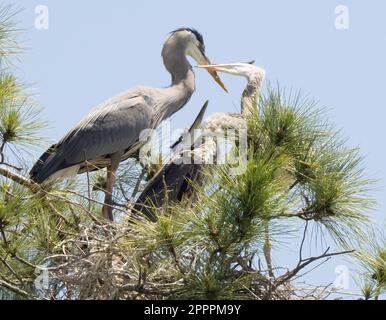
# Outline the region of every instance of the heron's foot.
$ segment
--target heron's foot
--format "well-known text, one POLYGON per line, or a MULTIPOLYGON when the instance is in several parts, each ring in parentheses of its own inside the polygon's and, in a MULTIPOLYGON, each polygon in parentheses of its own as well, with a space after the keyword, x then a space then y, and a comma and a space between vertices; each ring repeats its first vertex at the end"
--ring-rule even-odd
POLYGON ((114 221, 113 210, 114 209, 110 206, 105 204, 104 205, 102 209, 102 215, 104 219, 105 217, 105 219, 110 221, 114 221))

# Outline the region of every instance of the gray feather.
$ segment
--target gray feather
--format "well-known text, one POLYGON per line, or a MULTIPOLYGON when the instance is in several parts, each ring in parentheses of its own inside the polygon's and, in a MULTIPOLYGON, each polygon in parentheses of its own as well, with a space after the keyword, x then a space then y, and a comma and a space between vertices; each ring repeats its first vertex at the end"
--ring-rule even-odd
POLYGON ((189 194, 192 190, 191 181, 199 181, 202 172, 203 166, 195 164, 176 164, 171 162, 166 165, 149 181, 137 200, 133 208, 133 212, 140 212, 146 216, 149 219, 154 222, 156 221, 156 217, 154 213, 154 207, 161 208, 165 203, 167 195, 168 202, 173 203, 181 201, 183 196, 189 194))
POLYGON ((135 90, 131 90, 123 94, 111 99, 97 107, 84 118, 62 139, 48 150, 42 156, 32 169, 30 173, 32 179, 38 183, 44 181, 56 172, 75 165, 80 164, 86 160, 91 161, 95 159, 113 154, 120 151, 124 151, 134 144, 139 138, 141 131, 150 127, 153 110, 149 105, 147 100, 135 90))

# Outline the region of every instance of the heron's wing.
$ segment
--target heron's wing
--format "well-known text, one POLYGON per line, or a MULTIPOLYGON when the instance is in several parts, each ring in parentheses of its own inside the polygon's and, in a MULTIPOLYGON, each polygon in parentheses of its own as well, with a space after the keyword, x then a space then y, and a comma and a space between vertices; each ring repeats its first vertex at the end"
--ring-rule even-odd
POLYGON ((84 161, 84 159, 91 160, 103 155, 109 155, 119 151, 124 151, 137 141, 141 132, 145 129, 149 128, 151 122, 152 110, 142 97, 138 96, 109 106, 93 114, 76 128, 72 134, 58 145, 66 160, 69 164, 78 163, 84 161))
POLYGON ((45 152, 32 169, 30 173, 32 179, 37 182, 43 181, 58 171, 81 163, 86 160, 91 161, 99 157, 109 155, 120 151, 124 151, 134 144, 139 138, 141 132, 150 127, 153 110, 146 100, 140 95, 136 95, 116 101, 110 101, 98 107, 91 112, 76 125, 58 144, 51 147, 49 151, 45 152))
POLYGON ((209 100, 207 100, 204 104, 200 111, 195 120, 191 126, 189 130, 189 133, 192 134, 194 130, 199 128, 200 127, 204 116, 208 105, 209 104, 209 100))
POLYGON ((159 208, 165 203, 165 197, 171 203, 181 201, 183 195, 188 193, 191 190, 190 181, 194 181, 198 180, 202 171, 202 166, 197 164, 177 164, 173 162, 169 162, 148 182, 145 188, 138 198, 134 206, 134 212, 140 212, 153 221, 157 220, 153 212, 155 206, 159 208))
MULTIPOLYGON (((193 123, 189 129, 188 133, 189 133, 192 139, 193 136, 194 130, 199 128, 200 127, 208 105, 209 104, 209 100, 207 100, 204 104, 196 118, 193 123)), ((183 141, 183 136, 180 136, 178 140, 174 143, 172 144, 170 148, 172 149, 176 147, 177 145, 183 141)))

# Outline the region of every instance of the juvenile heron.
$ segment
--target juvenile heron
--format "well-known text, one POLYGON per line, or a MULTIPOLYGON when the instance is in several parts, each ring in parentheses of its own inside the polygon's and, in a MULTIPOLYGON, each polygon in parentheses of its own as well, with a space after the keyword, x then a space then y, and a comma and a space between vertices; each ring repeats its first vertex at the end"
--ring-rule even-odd
POLYGON ((133 208, 134 213, 140 212, 152 221, 156 221, 156 216, 153 211, 153 207, 161 207, 167 198, 169 202, 177 202, 181 200, 184 195, 192 193, 191 182, 202 183, 203 179, 203 168, 208 165, 208 161, 216 157, 217 153, 218 147, 213 139, 198 139, 198 143, 191 140, 194 129, 200 129, 204 136, 209 136, 217 130, 224 130, 231 129, 238 130, 247 128, 246 119, 254 113, 258 111, 258 101, 260 96, 261 86, 265 76, 265 70, 256 66, 252 63, 240 63, 211 65, 199 66, 209 70, 213 69, 217 71, 245 77, 247 80, 247 85, 242 95, 241 102, 241 113, 229 112, 222 112, 216 113, 210 116, 202 123, 203 115, 207 106, 207 102, 203 107, 197 118, 187 134, 192 142, 187 147, 182 136, 172 147, 176 154, 147 184, 145 188, 138 198, 133 208), (177 161, 187 156, 187 152, 189 157, 199 160, 199 164, 195 163, 190 164, 177 161))
POLYGON ((256 111, 258 107, 258 101, 260 96, 261 90, 261 85, 265 78, 265 70, 261 68, 254 65, 254 61, 247 63, 216 64, 210 65, 202 65, 197 67, 208 69, 208 71, 213 70, 220 72, 243 77, 247 79, 247 85, 242 94, 241 101, 241 113, 244 117, 248 117, 256 111))
MULTIPOLYGON (((156 128, 160 122, 169 117, 176 112, 186 104, 195 90, 195 77, 187 57, 190 56, 201 65, 210 63, 205 54, 205 48, 202 35, 192 28, 182 28, 172 32, 167 39, 163 47, 162 54, 164 64, 172 79, 172 85, 166 88, 137 87, 128 90, 114 97, 99 105, 73 127, 58 143, 52 146, 43 154, 30 171, 30 178, 39 184, 48 179, 64 177, 107 167, 107 185, 105 195, 105 202, 102 212, 105 218, 113 220, 112 209, 112 190, 116 178, 115 174, 120 162, 132 156, 144 144, 146 139, 142 139, 141 134, 143 130, 156 128)), ((215 71, 209 67, 209 72, 217 83, 226 91, 225 87, 215 71)))

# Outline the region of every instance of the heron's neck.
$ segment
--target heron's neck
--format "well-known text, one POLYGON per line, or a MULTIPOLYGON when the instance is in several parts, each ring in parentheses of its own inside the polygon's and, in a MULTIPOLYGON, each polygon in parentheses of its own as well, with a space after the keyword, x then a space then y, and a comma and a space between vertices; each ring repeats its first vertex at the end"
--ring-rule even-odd
POLYGON ((164 46, 162 52, 163 61, 166 68, 172 77, 172 86, 177 85, 182 82, 190 82, 189 84, 194 86, 194 76, 191 80, 192 68, 186 56, 186 48, 178 42, 172 41, 167 41, 164 46))
POLYGON ((246 118, 257 112, 259 108, 258 102, 259 102, 261 90, 261 79, 257 78, 250 78, 246 87, 242 95, 241 104, 241 114, 246 118))
POLYGON ((158 101, 157 106, 158 119, 161 121, 171 116, 185 105, 189 100, 195 89, 195 77, 190 64, 186 57, 185 50, 180 49, 177 47, 173 47, 166 46, 162 53, 165 67, 171 75, 172 79, 172 83, 169 87, 162 89, 162 101, 158 101))
POLYGON ((193 71, 189 70, 186 74, 185 78, 180 81, 176 83, 172 83, 172 85, 166 88, 160 89, 162 93, 157 101, 156 106, 157 122, 162 121, 168 118, 178 111, 188 102, 192 95, 195 89, 195 79, 193 71))

